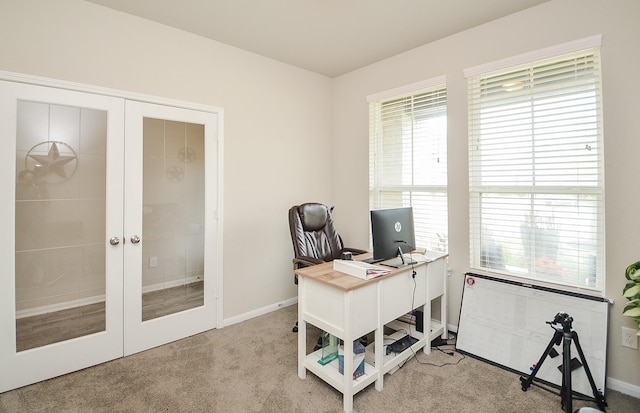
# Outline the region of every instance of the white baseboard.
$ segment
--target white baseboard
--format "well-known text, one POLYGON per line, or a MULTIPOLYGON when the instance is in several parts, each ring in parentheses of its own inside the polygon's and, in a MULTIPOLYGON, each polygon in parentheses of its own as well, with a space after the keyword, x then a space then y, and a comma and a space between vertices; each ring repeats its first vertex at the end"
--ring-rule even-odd
POLYGON ((50 313, 74 308, 97 303, 104 302, 105 300, 105 294, 100 295, 54 304, 30 308, 16 311, 16 319, 46 314, 50 313))
POLYGON ((260 316, 289 306, 297 304, 298 300, 296 297, 277 303, 260 308, 240 315, 223 320, 223 327, 228 326, 260 316))
MULTIPOLYGON (((95 296, 54 304, 35 307, 16 311, 16 319, 46 314, 58 311, 66 310, 97 303, 105 301, 105 294, 95 296)), ((142 292, 145 293, 189 284, 202 281, 201 276, 193 276, 186 279, 182 279, 169 282, 152 284, 142 288, 142 292)))
POLYGON ((189 277, 168 282, 162 282, 149 285, 142 287, 142 293, 144 293, 182 286, 197 282, 202 281, 202 275, 197 275, 195 276, 191 276, 189 277))
POLYGON ((633 385, 613 378, 607 377, 607 381, 606 384, 608 389, 614 390, 622 393, 636 398, 640 398, 640 386, 633 385))

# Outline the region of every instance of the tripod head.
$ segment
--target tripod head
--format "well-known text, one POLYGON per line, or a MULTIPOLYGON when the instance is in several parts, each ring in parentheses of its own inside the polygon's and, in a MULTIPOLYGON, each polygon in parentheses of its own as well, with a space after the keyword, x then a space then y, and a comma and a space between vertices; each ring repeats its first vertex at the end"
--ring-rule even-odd
POLYGON ((573 319, 571 316, 564 312, 558 312, 555 316, 553 321, 547 321, 546 323, 552 326, 553 329, 559 330, 553 325, 561 324, 563 332, 567 333, 571 332, 573 319))

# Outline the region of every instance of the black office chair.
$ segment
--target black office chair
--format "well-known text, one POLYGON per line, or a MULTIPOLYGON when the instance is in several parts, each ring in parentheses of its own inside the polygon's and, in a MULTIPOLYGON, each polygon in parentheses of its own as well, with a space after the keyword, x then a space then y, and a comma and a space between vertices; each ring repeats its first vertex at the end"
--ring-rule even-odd
MULTIPOLYGON (((289 223, 294 253, 293 264, 294 270, 327 262, 340 258, 343 252, 350 252, 355 255, 365 253, 365 250, 344 247, 342 240, 335 227, 331 213, 333 209, 319 203, 307 203, 289 208, 289 223)), ((297 332, 297 322, 292 331, 297 332)), ((297 277, 294 273, 294 283, 297 283, 297 277)))

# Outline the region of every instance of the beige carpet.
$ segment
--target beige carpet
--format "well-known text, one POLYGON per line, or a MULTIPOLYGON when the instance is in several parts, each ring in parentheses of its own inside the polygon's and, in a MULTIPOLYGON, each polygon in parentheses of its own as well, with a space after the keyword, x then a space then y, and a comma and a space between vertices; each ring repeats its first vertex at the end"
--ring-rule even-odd
MULTIPOLYGON (((304 381, 297 377, 297 334, 290 332, 295 321, 297 308, 293 306, 225 328, 204 333, 134 355, 36 384, 0 394, 0 412, 257 412, 287 412, 342 413, 342 394, 309 373, 304 381)), ((385 376, 384 390, 378 393, 372 385, 356 395, 354 401, 354 412, 562 412, 559 396, 532 386, 527 392, 522 392, 518 375, 469 357, 463 358, 457 351, 453 356, 436 350, 427 356, 421 352, 394 374, 385 376)), ((640 413, 640 400, 609 389, 606 395, 608 404, 607 413, 640 413)), ((582 406, 596 407, 593 403, 574 401, 574 410, 582 406)), ((312 345, 317 331, 310 330, 310 341, 312 345)))

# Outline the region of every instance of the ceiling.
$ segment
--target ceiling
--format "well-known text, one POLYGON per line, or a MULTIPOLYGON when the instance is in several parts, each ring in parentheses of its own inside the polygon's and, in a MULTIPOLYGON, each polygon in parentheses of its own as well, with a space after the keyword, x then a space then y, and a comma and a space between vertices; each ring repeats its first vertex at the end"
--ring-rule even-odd
POLYGON ((286 63, 331 77, 340 75, 422 45, 545 2, 550 0, 86 0, 91 2, 180 29, 286 63))

